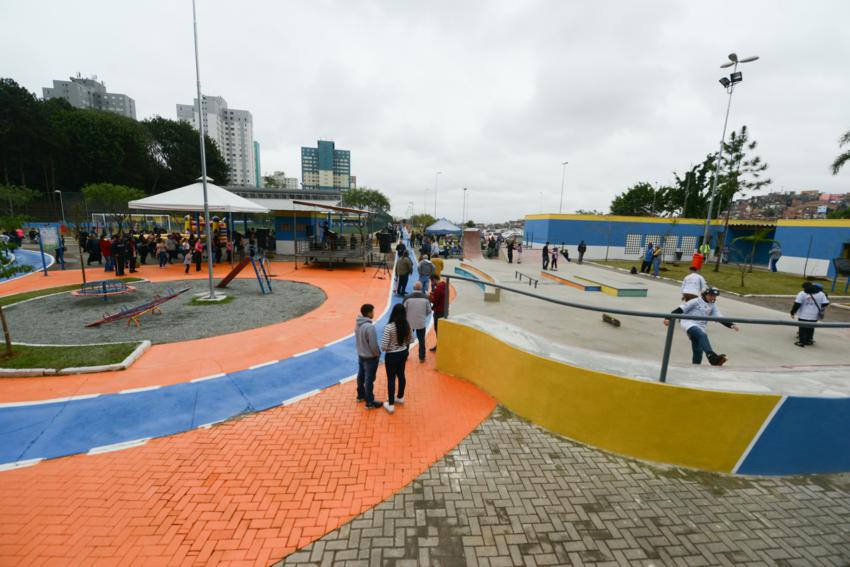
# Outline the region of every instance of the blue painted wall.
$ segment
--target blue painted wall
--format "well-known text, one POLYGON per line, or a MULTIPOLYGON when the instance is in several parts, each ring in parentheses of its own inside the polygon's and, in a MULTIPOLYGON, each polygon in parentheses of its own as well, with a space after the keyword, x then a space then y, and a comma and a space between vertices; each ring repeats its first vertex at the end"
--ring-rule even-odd
POLYGON ((814 398, 793 397, 786 399, 738 470, 739 474, 761 474, 780 475, 843 472, 850 470, 850 398, 814 398))
MULTIPOLYGON (((564 243, 573 246, 577 245, 581 240, 585 240, 588 246, 625 246, 627 234, 652 234, 662 236, 694 236, 701 237, 703 233, 703 226, 698 224, 637 222, 625 221, 542 219, 530 219, 525 222, 525 239, 540 242, 564 243)), ((717 230, 713 226, 709 234, 714 234, 717 230)))

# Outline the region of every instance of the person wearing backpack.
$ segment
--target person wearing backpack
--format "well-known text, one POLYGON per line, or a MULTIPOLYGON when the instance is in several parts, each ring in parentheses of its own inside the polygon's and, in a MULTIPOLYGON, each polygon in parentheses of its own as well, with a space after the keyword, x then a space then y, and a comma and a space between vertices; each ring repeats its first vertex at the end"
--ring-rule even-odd
POLYGON ((422 282, 423 293, 428 293, 431 276, 435 273, 435 266, 430 260, 430 255, 426 253, 421 256, 420 261, 418 265, 419 281, 422 282))
MULTIPOLYGON (((802 284, 803 291, 799 292, 796 297, 790 312, 792 319, 796 315, 798 321, 805 322, 816 322, 823 319, 825 310, 829 303, 828 299, 823 291, 810 282, 807 281, 802 284)), ((801 347, 813 345, 814 327, 807 326, 805 327, 801 326, 799 329, 799 336, 795 344, 801 347)))

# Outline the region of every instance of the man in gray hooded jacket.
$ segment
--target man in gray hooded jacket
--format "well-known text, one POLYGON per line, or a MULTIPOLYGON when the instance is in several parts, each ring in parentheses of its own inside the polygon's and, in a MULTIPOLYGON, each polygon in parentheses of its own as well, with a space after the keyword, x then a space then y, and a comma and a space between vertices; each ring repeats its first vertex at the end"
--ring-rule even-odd
POLYGON ((405 298, 404 303, 407 313, 407 319, 410 326, 416 334, 419 346, 419 358, 420 362, 424 362, 426 355, 425 338, 427 321, 432 311, 429 298, 422 292, 422 283, 418 281, 414 283, 414 291, 405 298))
POLYGON ((376 330, 372 321, 374 314, 374 306, 370 304, 363 304, 360 310, 360 315, 356 318, 355 335, 358 358, 357 391, 357 402, 366 401, 366 409, 373 409, 382 407, 382 403, 374 399, 373 389, 379 362, 380 353, 376 330))

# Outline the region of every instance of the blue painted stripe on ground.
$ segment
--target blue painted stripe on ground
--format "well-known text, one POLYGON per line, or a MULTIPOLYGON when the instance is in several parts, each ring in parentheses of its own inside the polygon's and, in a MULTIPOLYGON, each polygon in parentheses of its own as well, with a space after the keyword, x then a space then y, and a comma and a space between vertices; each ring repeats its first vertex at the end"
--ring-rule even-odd
MULTIPOLYGON (((220 421, 248 412, 260 411, 280 405, 284 400, 337 384, 357 370, 355 339, 351 337, 296 358, 288 358, 271 365, 230 373, 224 376, 199 382, 188 382, 135 393, 102 395, 94 398, 0 409, 0 464, 36 458, 52 458, 87 452, 92 448, 150 437, 161 437, 186 431, 208 423, 220 421)), ((401 301, 401 297, 393 295, 388 310, 376 324, 380 336, 392 306, 401 301)), ((419 277, 414 263, 413 283, 419 277)))
POLYGON ((843 472, 850 470, 850 398, 822 398, 788 397, 737 471, 741 474, 766 475, 783 475, 843 472))
MULTIPOLYGON (((0 278, 0 283, 41 272, 43 278, 43 268, 44 266, 42 262, 41 253, 33 251, 21 249, 20 248, 13 251, 16 259, 16 264, 29 266, 33 269, 29 272, 21 273, 16 274, 9 278, 0 278)), ((55 261, 53 256, 45 252, 45 261, 48 269, 52 266, 55 261)))

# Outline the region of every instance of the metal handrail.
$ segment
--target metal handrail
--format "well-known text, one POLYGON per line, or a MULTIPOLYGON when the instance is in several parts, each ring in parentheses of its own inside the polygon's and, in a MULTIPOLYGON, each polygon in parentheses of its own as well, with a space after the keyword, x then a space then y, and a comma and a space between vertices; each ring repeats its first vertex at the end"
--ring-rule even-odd
MULTIPOLYGON (((486 281, 448 274, 444 274, 448 288, 452 279, 498 288, 503 290, 560 305, 589 311, 647 318, 682 320, 712 321, 720 323, 736 323, 781 326, 827 328, 850 328, 850 323, 830 323, 798 321, 784 321, 769 319, 716 317, 670 313, 637 311, 625 309, 600 307, 547 297, 530 292, 486 281)), ((675 325, 668 325, 659 379, 660 382, 666 382, 667 371, 675 325)), ((447 292, 444 319, 449 317, 449 305, 447 292)))

